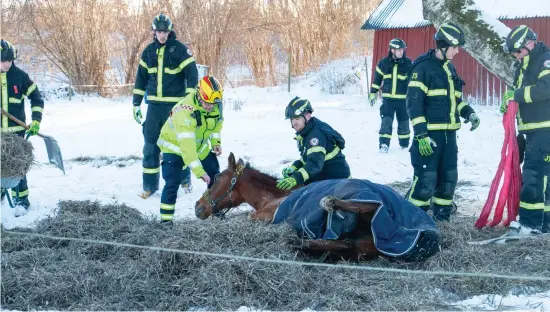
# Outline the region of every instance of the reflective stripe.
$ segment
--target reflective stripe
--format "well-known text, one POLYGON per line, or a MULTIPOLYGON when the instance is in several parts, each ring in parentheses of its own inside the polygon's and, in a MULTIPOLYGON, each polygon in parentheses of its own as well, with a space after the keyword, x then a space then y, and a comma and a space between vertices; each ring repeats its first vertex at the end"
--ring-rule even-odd
POLYGON ((388 98, 405 99, 406 97, 406 95, 394 94, 383 93, 382 96, 384 98, 388 98))
POLYGON ((459 98, 462 97, 462 92, 457 91, 453 92, 455 93, 455 97, 459 98))
POLYGON ((430 96, 446 96, 447 94, 447 90, 445 89, 431 89, 433 90, 428 90, 427 95, 430 96))
POLYGON ((177 74, 181 72, 187 65, 195 61, 196 60, 192 57, 190 57, 185 60, 175 69, 174 70, 167 68, 164 69, 165 73, 170 74, 177 74))
POLYGON ((160 173, 160 167, 156 167, 158 168, 143 168, 143 173, 148 174, 153 174, 160 173))
POLYGON ((383 138, 387 138, 391 139, 392 137, 392 135, 390 134, 379 134, 379 137, 383 138))
POLYGON ((540 210, 545 208, 544 203, 536 203, 534 204, 526 203, 522 201, 520 201, 520 208, 522 208, 530 210, 540 210))
POLYGON ((467 106, 467 104, 463 102, 462 102, 458 105, 457 109, 459 113, 460 113, 462 109, 466 106, 467 106))
POLYGON ((392 83, 392 89, 391 94, 394 95, 396 94, 397 78, 397 72, 398 66, 396 63, 393 68, 392 83))
POLYGON ((163 76, 164 60, 164 56, 165 46, 162 46, 158 51, 158 56, 157 60, 158 62, 157 83, 157 92, 156 96, 158 97, 162 97, 163 95, 163 76))
MULTIPOLYGON (((7 112, 9 112, 8 96, 7 83, 7 73, 2 73, 0 74, 1 86, 1 96, 2 102, 1 104, 3 109, 7 112)), ((8 129, 8 117, 4 115, 2 115, 2 131, 5 132, 10 132, 12 131, 7 131, 8 129)))
POLYGON ((185 92, 189 94, 194 93, 196 93, 196 88, 187 88, 186 87, 185 92))
POLYGON ((530 130, 544 128, 550 128, 550 121, 541 122, 537 123, 529 123, 525 124, 520 120, 518 127, 518 130, 522 131, 523 130, 530 130))
POLYGON ((531 86, 526 86, 524 90, 524 95, 525 103, 532 103, 531 94, 531 86))
POLYGON ((38 106, 33 106, 32 108, 31 106, 31 111, 34 112, 38 112, 42 113, 43 112, 43 108, 38 106))
POLYGON ((143 90, 138 89, 134 89, 133 92, 133 94, 141 95, 144 96, 145 95, 145 91, 143 90))
POLYGON ((147 70, 149 74, 152 74, 157 73, 157 69, 155 66, 154 68, 150 68, 147 70))
POLYGON ((373 83, 371 87, 375 89, 379 89, 381 87, 378 85, 373 83))
POLYGON ((539 73, 538 78, 540 78, 549 74, 550 74, 550 70, 544 70, 539 73))
POLYGON ((390 74, 385 74, 387 75, 383 75, 383 79, 388 79, 392 77, 392 75, 390 74))
POLYGON ((424 116, 420 116, 422 117, 417 117, 411 120, 412 125, 414 126, 420 123, 426 123, 426 120, 424 116))
POLYGON ((22 100, 20 99, 15 98, 11 97, 9 97, 9 101, 7 102, 15 104, 21 104, 22 102, 22 100))
POLYGON ((416 207, 428 206, 430 205, 430 201, 422 201, 412 198, 412 194, 414 193, 416 185, 418 181, 418 177, 416 176, 414 176, 413 182, 411 188, 408 199, 409 202, 413 203, 416 207))
POLYGON ((219 133, 213 133, 212 136, 212 138, 216 139, 220 139, 221 138, 221 134, 219 133))
POLYGON ((376 68, 376 73, 377 71, 380 75, 384 76, 384 74, 378 66, 376 68))
POLYGON ((326 149, 324 147, 318 146, 314 146, 316 147, 312 147, 307 150, 307 155, 309 155, 313 153, 320 152, 326 155, 326 149))
POLYGON ((148 101, 168 102, 172 103, 176 103, 183 99, 185 97, 170 97, 152 96, 148 95, 147 100, 148 98, 148 101))
POLYGON ((405 76, 401 75, 397 75, 397 78, 400 80, 406 80, 407 78, 406 74, 405 76))
POLYGON ((29 96, 37 87, 36 83, 33 83, 28 89, 26 93, 25 92, 25 96, 29 96))
POLYGON ((303 164, 305 164, 305 162, 303 158, 302 157, 298 160, 303 164))
POLYGON ((6 133, 10 133, 22 131, 27 130, 24 127, 20 126, 5 127, 3 126, 8 124, 7 123, 3 124, 2 131, 0 132, 6 133))
POLYGON ((449 95, 451 104, 450 113, 450 124, 456 124, 456 118, 455 114, 457 107, 456 103, 456 99, 454 95, 455 89, 454 83, 451 72, 450 71, 448 67, 448 65, 450 61, 446 61, 443 66, 443 68, 447 74, 447 76, 449 87, 449 95))
POLYGON ((329 153, 325 156, 325 160, 327 161, 333 158, 339 153, 340 149, 338 146, 336 146, 333 151, 329 153))
POLYGON ((308 180, 309 179, 309 175, 305 169, 304 168, 300 168, 297 172, 301 173, 301 174, 303 178, 304 182, 308 180))
POLYGON ((432 197, 432 202, 435 204, 441 205, 445 205, 447 206, 452 205, 452 200, 438 198, 436 197, 432 197))
POLYGON ((161 203, 160 206, 161 209, 166 210, 174 210, 175 208, 175 204, 165 204, 161 203))
POLYGON ((168 149, 176 154, 181 156, 181 151, 179 147, 169 142, 159 139, 157 142, 157 144, 168 149))
POLYGON ((191 139, 195 140, 196 138, 195 133, 193 132, 181 132, 176 134, 177 139, 179 140, 187 138, 187 139, 191 139))
MULTIPOLYGON (((29 196, 27 195, 29 195, 29 190, 24 190, 26 191, 20 191, 19 193, 19 197, 29 196)), ((11 192, 12 197, 16 197, 17 196, 17 192, 16 191, 12 189, 11 192)))
POLYGON ((192 162, 189 165, 190 168, 193 169, 201 166, 202 165, 200 161, 201 160, 196 160, 192 162))
POLYGON ((419 81, 410 81, 408 85, 409 89, 411 87, 416 87, 420 88, 423 92, 427 94, 428 93, 428 89, 426 85, 419 81))
POLYGON ((165 221, 169 221, 173 220, 173 214, 160 214, 160 216, 161 220, 165 221))
POLYGON ((452 124, 432 124, 428 123, 427 128, 429 130, 456 130, 460 129, 461 125, 460 123, 452 124))
POLYGON ((406 139, 410 138, 410 134, 411 133, 407 134, 398 135, 398 138, 402 139, 406 139))
POLYGON ((146 69, 149 69, 145 61, 142 60, 144 59, 140 59, 139 65, 140 65, 146 69))

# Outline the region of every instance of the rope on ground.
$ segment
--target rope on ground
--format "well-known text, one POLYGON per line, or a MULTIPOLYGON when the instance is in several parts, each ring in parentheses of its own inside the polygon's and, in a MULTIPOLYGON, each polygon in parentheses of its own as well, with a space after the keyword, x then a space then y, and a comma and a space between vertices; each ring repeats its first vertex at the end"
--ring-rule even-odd
POLYGON ((194 255, 198 256, 215 257, 243 261, 259 262, 286 265, 298 265, 314 267, 320 267, 336 269, 345 269, 371 271, 410 274, 439 275, 447 276, 470 277, 494 278, 501 279, 508 279, 532 281, 550 281, 550 277, 511 275, 504 275, 489 273, 455 272, 445 271, 412 270, 391 268, 382 268, 366 266, 337 264, 315 263, 275 259, 256 258, 252 257, 235 255, 186 250, 161 247, 130 244, 100 240, 66 237, 52 236, 28 232, 8 231, 4 232, 16 235, 31 236, 48 239, 79 242, 83 243, 100 244, 109 245, 119 247, 135 248, 155 251, 159 251, 194 255))

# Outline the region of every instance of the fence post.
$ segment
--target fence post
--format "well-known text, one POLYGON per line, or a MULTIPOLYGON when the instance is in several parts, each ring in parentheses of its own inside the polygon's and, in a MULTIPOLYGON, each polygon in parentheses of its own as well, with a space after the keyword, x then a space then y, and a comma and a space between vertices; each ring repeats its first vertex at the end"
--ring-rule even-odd
POLYGON ((292 92, 291 91, 291 48, 289 48, 288 59, 288 93, 292 92))

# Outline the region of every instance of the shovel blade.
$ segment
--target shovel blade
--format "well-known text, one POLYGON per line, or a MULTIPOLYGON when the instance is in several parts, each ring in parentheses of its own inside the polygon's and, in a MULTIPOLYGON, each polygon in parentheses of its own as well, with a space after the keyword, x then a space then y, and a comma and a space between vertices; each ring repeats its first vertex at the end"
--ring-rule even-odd
POLYGON ((57 142, 53 137, 45 135, 41 135, 44 140, 46 147, 49 160, 50 163, 56 165, 57 169, 58 168, 65 174, 64 166, 61 151, 57 142))

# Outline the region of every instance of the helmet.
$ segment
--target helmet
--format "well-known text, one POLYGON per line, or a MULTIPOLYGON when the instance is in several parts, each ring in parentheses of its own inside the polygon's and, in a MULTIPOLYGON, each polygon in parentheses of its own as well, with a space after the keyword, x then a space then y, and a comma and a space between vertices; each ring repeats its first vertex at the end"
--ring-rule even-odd
POLYGON ((302 99, 297 96, 291 100, 287 106, 285 112, 285 119, 289 119, 298 117, 303 115, 308 112, 313 112, 312 106, 311 106, 310 102, 306 99, 302 99))
POLYGON ((221 85, 215 77, 207 75, 202 78, 199 82, 198 87, 198 94, 201 99, 206 102, 212 104, 221 104, 223 97, 223 89, 221 85))
POLYGON ((465 43, 465 35, 463 30, 457 25, 453 23, 444 23, 438 29, 434 36, 434 40, 439 41, 444 41, 450 46, 463 46, 465 43))
POLYGON ((404 49, 406 48, 406 44, 403 40, 398 38, 393 38, 389 43, 389 49, 404 49))
POLYGON ((15 60, 17 56, 17 53, 15 48, 12 44, 7 41, 1 38, 0 42, 1 60, 2 62, 15 60))
POLYGON ((506 39, 506 47, 508 52, 513 52, 518 50, 525 46, 526 42, 529 40, 537 40, 537 34, 533 32, 530 28, 525 25, 521 25, 513 28, 511 32, 508 35, 506 39))
POLYGON ((161 14, 155 17, 152 22, 152 30, 156 31, 171 32, 173 29, 173 24, 170 18, 162 13, 161 14))

